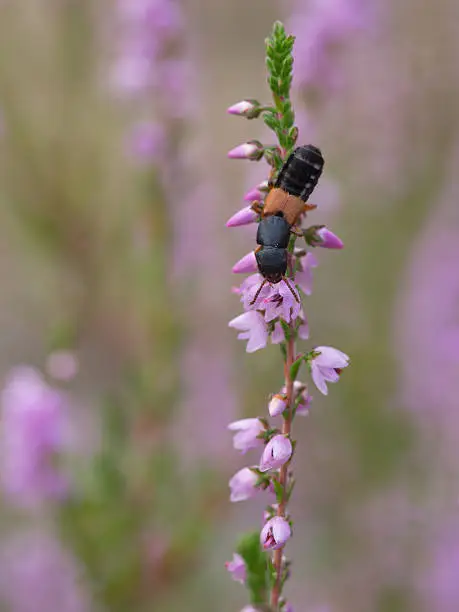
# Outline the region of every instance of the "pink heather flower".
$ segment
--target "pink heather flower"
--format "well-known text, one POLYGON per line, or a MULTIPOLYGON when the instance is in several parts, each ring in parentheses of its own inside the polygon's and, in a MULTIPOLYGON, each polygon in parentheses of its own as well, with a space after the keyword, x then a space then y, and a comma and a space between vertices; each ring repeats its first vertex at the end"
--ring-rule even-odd
POLYGON ((261 159, 264 153, 264 149, 263 144, 256 140, 252 140, 242 144, 234 148, 228 152, 228 157, 231 159, 247 159, 257 161, 261 159))
POLYGON ((234 273, 255 273, 258 269, 256 258, 254 251, 250 252, 243 257, 233 266, 232 271, 234 273))
POLYGON ((256 311, 248 311, 236 317, 229 322, 228 326, 241 331, 238 335, 238 339, 248 340, 246 351, 249 353, 254 352, 265 347, 268 339, 268 330, 263 315, 256 311))
POLYGON ((296 415, 306 416, 309 414, 310 406, 312 402, 312 396, 309 395, 306 389, 301 392, 301 398, 297 406, 296 415))
POLYGON ((139 123, 135 125, 129 137, 129 141, 128 145, 129 151, 133 156, 141 161, 148 162, 156 161, 161 157, 164 150, 165 140, 165 135, 164 128, 158 123, 148 121, 139 123))
POLYGON ((79 367, 79 363, 78 358, 75 352, 70 350, 56 350, 49 354, 46 361, 46 370, 47 374, 56 380, 64 381, 67 382, 75 378, 78 373, 79 367))
POLYGON ((295 282, 306 295, 311 295, 312 291, 312 285, 313 279, 312 272, 312 268, 317 267, 318 264, 316 259, 312 253, 308 252, 305 257, 300 259, 300 266, 295 275, 295 282))
POLYGON ((243 558, 238 554, 234 552, 232 561, 225 563, 225 566, 232 576, 233 580, 244 584, 246 579, 246 566, 243 558))
POLYGON ((280 322, 276 322, 274 328, 273 332, 271 334, 271 342, 274 344, 279 344, 285 341, 285 335, 281 325, 280 322))
POLYGON ((339 379, 340 371, 349 365, 349 357, 344 353, 334 348, 326 346, 321 346, 314 349, 317 356, 312 359, 310 364, 312 377, 314 382, 317 387, 324 395, 328 395, 327 382, 337 382, 339 379))
POLYGON ((265 523, 260 535, 260 540, 262 545, 265 550, 271 549, 275 550, 283 547, 287 541, 291 536, 291 529, 287 520, 283 517, 275 516, 265 523))
POLYGON ((264 450, 261 459, 259 469, 263 472, 270 470, 274 470, 279 468, 287 462, 291 457, 293 450, 290 439, 284 435, 280 434, 275 436, 269 441, 264 450))
POLYGON ((329 230, 326 226, 322 226, 315 230, 312 240, 313 247, 314 246, 331 249, 342 249, 344 246, 344 244, 339 237, 329 230))
POLYGON ((286 401, 286 396, 282 394, 275 394, 272 398, 268 405, 268 409, 270 416, 274 417, 282 414, 287 406, 286 401))
POLYGON ((249 99, 241 101, 229 107, 226 111, 230 114, 244 117, 249 119, 258 117, 260 113, 260 103, 256 100, 249 99))
POLYGON ((13 612, 88 612, 93 609, 89 596, 83 569, 69 551, 64 548, 55 535, 45 530, 42 525, 40 530, 33 531, 21 529, 20 533, 9 538, 3 537, 0 552, 0 592, 1 610, 5 607, 13 612))
POLYGON ((247 201, 253 202, 254 201, 259 201, 263 199, 264 198, 264 194, 257 188, 251 188, 244 196, 244 200, 247 201))
POLYGON ((232 227, 246 225, 256 222, 258 216, 253 209, 249 206, 243 208, 237 212, 227 221, 226 226, 228 227, 232 227))
POLYGON ((305 340, 309 339, 309 327, 307 319, 305 314, 303 310, 300 311, 300 316, 301 322, 298 328, 298 334, 299 338, 305 340))
POLYGON ((247 605, 240 611, 243 612, 259 612, 259 610, 253 606, 251 605, 247 605))
POLYGON ((287 602, 284 606, 282 612, 294 612, 293 606, 289 603, 287 602))
POLYGON ((252 304, 254 298, 264 278, 258 273, 247 278, 241 285, 241 299, 245 310, 259 310, 265 312, 264 317, 267 323, 279 317, 289 322, 294 319, 299 315, 301 307, 299 294, 294 286, 293 281, 289 279, 289 284, 297 296, 298 302, 293 295, 288 285, 283 281, 274 285, 265 284, 258 296, 256 302, 252 304))
POLYGON ((246 466, 233 475, 229 482, 230 491, 230 501, 233 502, 244 501, 254 496, 258 491, 256 484, 258 480, 257 474, 246 466))
POLYGON ((1 396, 2 412, 1 470, 3 487, 13 502, 25 506, 33 505, 49 498, 61 498, 66 492, 67 484, 52 462, 56 454, 62 451, 65 446, 66 408, 63 396, 45 383, 40 374, 31 367, 22 366, 14 369, 8 377, 1 396))
POLYGON ((257 447, 263 445, 263 440, 258 437, 261 433, 265 431, 265 427, 259 418, 248 418, 233 422, 228 425, 228 429, 237 432, 234 436, 233 441, 233 445, 236 450, 240 450, 243 454, 249 450, 257 447))

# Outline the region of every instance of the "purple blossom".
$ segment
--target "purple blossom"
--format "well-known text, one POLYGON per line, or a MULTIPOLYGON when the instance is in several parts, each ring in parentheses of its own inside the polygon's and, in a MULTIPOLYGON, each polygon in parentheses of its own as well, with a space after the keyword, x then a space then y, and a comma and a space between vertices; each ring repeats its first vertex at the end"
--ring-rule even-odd
POLYGON ((258 490, 256 486, 258 479, 258 475, 251 469, 246 466, 233 475, 229 482, 230 491, 230 501, 235 502, 247 500, 257 494, 258 490))
POLYGON ((262 530, 260 536, 260 540, 263 548, 267 550, 270 549, 275 550, 283 547, 287 541, 291 536, 291 529, 287 520, 282 517, 276 516, 267 521, 262 530))
POLYGON ((264 311, 264 319, 268 323, 279 317, 288 322, 297 318, 301 308, 299 295, 291 280, 288 281, 289 285, 283 281, 274 285, 265 284, 254 303, 252 303, 263 279, 259 273, 247 278, 241 286, 242 302, 246 310, 254 309, 264 311), (295 292, 296 300, 292 292, 295 292))
POLYGON ((228 157, 231 159, 248 159, 254 161, 260 160, 264 153, 264 147, 259 141, 255 140, 251 140, 236 147, 232 149, 228 152, 228 157))
POLYGON ((258 268, 255 254, 252 250, 251 252, 247 254, 243 257, 233 266, 232 271, 234 273, 251 273, 256 272, 258 268))
POLYGON ((263 439, 258 437, 266 430, 264 424, 257 418, 248 418, 233 422, 228 425, 228 429, 236 432, 233 439, 233 445, 236 450, 240 450, 243 454, 249 450, 263 445, 263 439))
POLYGON ((120 29, 120 50, 118 60, 114 67, 113 76, 113 82, 116 89, 121 93, 129 95, 137 95, 150 87, 161 84, 160 68, 162 62, 165 58, 165 47, 180 35, 183 27, 183 20, 179 5, 171 0, 118 0, 118 13, 120 29))
POLYGON ((82 570, 69 552, 64 549, 60 543, 53 535, 43 532, 43 531, 24 532, 7 540, 3 537, 0 553, 0 604, 13 612, 89 612, 92 608, 85 587, 82 570))
POLYGON ((248 606, 244 606, 244 608, 240 611, 243 612, 259 612, 259 610, 253 606, 251 605, 246 605, 248 606))
POLYGON ((228 326, 234 328, 242 332, 238 334, 238 339, 248 340, 246 350, 249 353, 254 352, 265 347, 268 339, 268 330, 263 315, 256 311, 248 311, 236 317, 229 322, 228 326))
POLYGON ((162 156, 165 148, 166 136, 163 126, 154 122, 145 121, 137 124, 133 128, 129 138, 128 149, 133 156, 141 161, 148 162, 158 161, 162 156))
POLYGON ((273 344, 277 344, 281 343, 285 341, 285 336, 281 323, 276 321, 273 332, 271 334, 271 341, 273 344))
POLYGON ((295 282, 306 295, 311 295, 312 291, 312 284, 313 280, 312 269, 318 266, 317 261, 315 257, 312 253, 308 252, 305 257, 299 259, 299 267, 295 275, 295 282))
POLYGON ((283 413, 287 406, 285 394, 275 394, 272 398, 268 405, 268 409, 270 416, 274 417, 279 415, 283 413))
POLYGON ((40 374, 31 367, 22 366, 14 369, 9 375, 1 396, 2 410, 2 457, 1 468, 2 484, 11 501, 19 505, 29 506, 50 498, 59 499, 66 493, 67 483, 53 463, 54 456, 66 447, 65 430, 67 423, 66 405, 63 396, 45 383, 40 374))
POLYGON ((226 226, 229 227, 234 227, 238 226, 247 225, 255 222, 258 216, 252 208, 251 205, 243 208, 237 212, 227 221, 226 226))
POLYGON ((332 232, 325 226, 321 226, 316 229, 314 229, 310 244, 314 246, 331 249, 341 249, 344 247, 344 243, 342 241, 337 235, 332 232))
POLYGON ((297 35, 296 44, 294 50, 294 62, 295 86, 301 89, 314 87, 327 91, 335 88, 340 82, 340 74, 337 68, 337 63, 339 48, 351 38, 354 33, 361 29, 369 22, 368 9, 361 0, 312 0, 311 3, 298 2, 290 21, 293 34, 297 35))
POLYGON ((290 460, 293 450, 291 442, 289 438, 282 434, 280 434, 275 436, 269 441, 264 450, 261 459, 259 468, 262 473, 270 470, 276 470, 290 460))
POLYGON ((243 584, 244 584, 246 579, 246 565, 244 559, 238 554, 234 552, 232 561, 224 563, 226 568, 231 574, 233 579, 234 580, 243 584))
POLYGON ((312 358, 310 364, 312 377, 314 382, 317 387, 324 395, 328 395, 327 382, 338 382, 341 370, 349 365, 349 357, 344 353, 334 348, 325 346, 321 346, 314 349, 316 356, 312 358))

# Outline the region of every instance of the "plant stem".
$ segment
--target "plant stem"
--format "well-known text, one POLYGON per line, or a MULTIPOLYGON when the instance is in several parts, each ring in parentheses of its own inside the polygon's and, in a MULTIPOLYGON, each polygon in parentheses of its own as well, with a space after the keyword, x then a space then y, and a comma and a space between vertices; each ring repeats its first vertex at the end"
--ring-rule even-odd
MULTIPOLYGON (((284 416, 282 427, 282 433, 286 435, 291 435, 292 415, 293 381, 290 375, 290 369, 295 359, 296 352, 295 345, 295 341, 293 333, 293 329, 291 329, 291 335, 287 345, 287 354, 284 366, 285 383, 287 399, 286 398, 287 407, 284 416)), ((275 582, 271 594, 271 605, 274 611, 278 610, 278 605, 282 589, 282 565, 283 547, 274 551, 273 562, 276 574, 275 582)), ((277 516, 285 518, 287 498, 288 476, 289 461, 280 468, 279 481, 283 491, 282 498, 278 505, 277 516)))

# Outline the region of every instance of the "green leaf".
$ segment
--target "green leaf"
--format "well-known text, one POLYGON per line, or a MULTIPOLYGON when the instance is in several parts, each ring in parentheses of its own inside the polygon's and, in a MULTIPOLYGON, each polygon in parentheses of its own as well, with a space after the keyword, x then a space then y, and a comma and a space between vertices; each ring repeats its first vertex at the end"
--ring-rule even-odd
POLYGON ((267 556, 263 551, 260 544, 260 536, 258 530, 244 535, 240 540, 236 548, 236 552, 243 558, 246 566, 246 585, 250 593, 251 603, 256 604, 265 603, 267 595, 267 556))
POLYGON ((284 490, 282 486, 278 480, 274 479, 273 478, 272 482, 274 489, 277 503, 281 503, 283 499, 284 495, 284 490))
POLYGON ((290 370, 290 379, 294 381, 297 377, 299 369, 304 360, 304 356, 302 355, 291 365, 290 370))

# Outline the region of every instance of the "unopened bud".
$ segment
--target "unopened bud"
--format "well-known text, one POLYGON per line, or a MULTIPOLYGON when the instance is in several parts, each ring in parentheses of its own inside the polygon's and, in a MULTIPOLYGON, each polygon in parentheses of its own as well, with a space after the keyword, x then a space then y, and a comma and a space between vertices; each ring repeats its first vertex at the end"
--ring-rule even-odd
POLYGON ((326 226, 320 225, 316 226, 312 226, 303 231, 305 240, 310 246, 334 249, 342 249, 344 245, 340 238, 328 229, 326 226))
POLYGON ((263 156, 265 149, 261 142, 256 140, 252 140, 238 146, 234 148, 228 152, 228 157, 231 159, 247 159, 255 161, 259 161, 263 156))
POLYGON ((240 116, 250 119, 257 118, 260 114, 262 112, 263 108, 260 103, 256 100, 252 99, 247 99, 239 102, 229 107, 227 110, 228 113, 233 115, 240 116))

